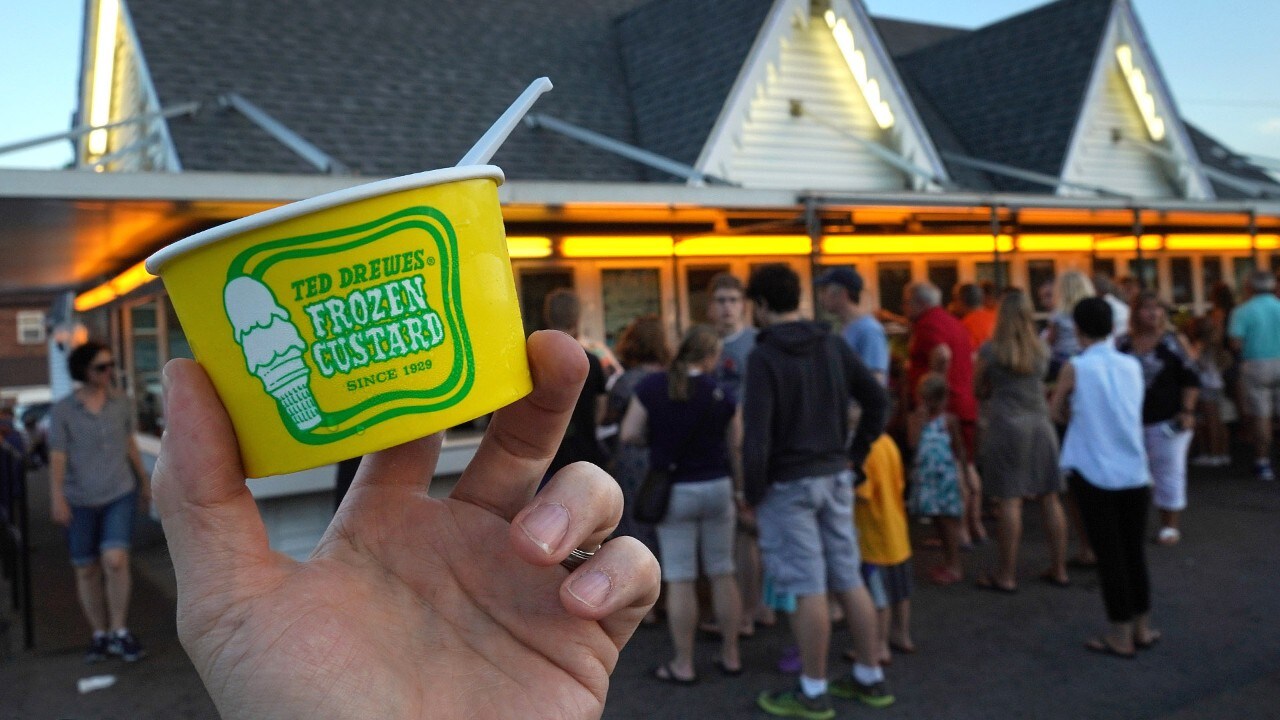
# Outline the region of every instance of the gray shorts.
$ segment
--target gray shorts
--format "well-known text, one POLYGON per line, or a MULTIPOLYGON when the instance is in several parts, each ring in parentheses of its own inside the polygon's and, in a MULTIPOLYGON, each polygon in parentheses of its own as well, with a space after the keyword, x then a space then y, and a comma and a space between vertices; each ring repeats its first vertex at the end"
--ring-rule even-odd
POLYGON ((1280 410, 1280 358, 1272 359, 1244 360, 1241 366, 1240 377, 1249 411, 1253 416, 1263 418, 1275 417, 1280 410))
POLYGON ((712 577, 733 574, 735 570, 733 553, 736 512, 731 478, 727 477, 709 481, 674 483, 666 516, 655 526, 663 580, 669 582, 693 581, 698 577, 699 556, 704 576, 712 577))
POLYGON ((843 471, 832 475, 810 477, 792 481, 773 483, 758 508, 759 542, 765 571, 777 592, 803 596, 850 590, 862 585, 859 548, 852 518, 853 489, 851 472, 843 471))

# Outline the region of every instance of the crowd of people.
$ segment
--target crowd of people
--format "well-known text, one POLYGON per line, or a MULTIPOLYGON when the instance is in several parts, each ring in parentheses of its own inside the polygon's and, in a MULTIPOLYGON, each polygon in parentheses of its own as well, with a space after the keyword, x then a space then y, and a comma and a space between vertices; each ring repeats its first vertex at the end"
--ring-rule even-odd
POLYGON ((910 626, 912 520, 932 526, 940 560, 921 572, 929 582, 946 587, 970 580, 979 589, 1008 595, 1018 591, 1023 504, 1039 504, 1049 561, 1035 576, 1052 587, 1070 587, 1070 569, 1096 568, 1110 627, 1083 646, 1098 653, 1130 658, 1162 637, 1151 624, 1146 543, 1173 546, 1181 540, 1188 457, 1196 443, 1195 465, 1218 466, 1231 460, 1224 420, 1235 417, 1252 428, 1257 478, 1270 481, 1271 416, 1280 405, 1280 307, 1273 275, 1259 271, 1248 277, 1248 300, 1238 307, 1225 284, 1212 289, 1213 308, 1202 317, 1174 319, 1158 295, 1134 281, 1068 270, 1039 292, 1046 315, 1038 322, 1030 293, 987 283, 959 285, 945 306, 941 290, 925 281, 905 289, 906 353, 895 361, 885 327, 863 300, 863 279, 853 268, 832 267, 815 278, 815 296, 827 322, 801 317, 799 277, 785 265, 760 266, 745 285, 727 272, 712 279, 708 291, 708 324, 691 327, 672 353, 658 316, 637 317, 615 344, 622 371, 583 395, 603 398, 602 424, 618 424, 606 465, 622 487, 626 508, 618 533, 639 538, 660 558, 664 585, 662 607, 672 640, 673 657, 653 670, 655 680, 683 685, 697 682, 696 632, 717 632, 721 642, 712 667, 731 677, 743 672, 739 642, 785 612, 797 647, 779 660, 779 668, 800 674, 796 687, 760 693, 758 706, 774 716, 831 718, 831 697, 854 698, 880 708, 895 701, 883 674, 894 653, 915 652, 910 626), (665 469, 673 484, 667 512, 657 524, 639 523, 628 511, 653 467, 665 469), (827 664, 833 617, 845 618, 852 671, 829 682, 827 664), (995 527, 994 565, 967 568, 966 550, 987 542, 987 522, 995 527), (1148 508, 1155 505, 1159 528, 1148 537, 1148 508))
MULTIPOLYGON (((800 277, 787 265, 764 265, 746 282, 724 273, 709 284, 709 324, 691 327, 672 350, 658 316, 636 317, 604 363, 578 335, 581 305, 572 291, 556 291, 545 302, 547 325, 568 335, 540 332, 529 339, 535 393, 494 415, 488 438, 447 502, 464 523, 427 522, 439 512, 413 478, 430 477, 440 444, 431 438, 373 455, 362 464, 332 530, 351 542, 324 541, 317 553, 328 560, 309 574, 267 552, 261 521, 246 493, 228 420, 198 367, 180 360, 166 368, 166 398, 175 408, 154 479, 181 589, 180 634, 209 687, 230 687, 219 654, 224 632, 264 659, 289 649, 253 646, 255 638, 288 635, 279 603, 294 604, 377 663, 408 667, 409 659, 381 657, 389 637, 344 611, 362 586, 390 582, 381 568, 403 568, 377 610, 399 614, 398 599, 409 598, 432 642, 476 672, 501 676, 506 667, 438 629, 470 633, 458 613, 485 606, 486 638, 546 659, 563 633, 594 649, 590 673, 574 668, 574 658, 554 659, 550 688, 582 706, 602 704, 615 655, 652 603, 657 570, 643 545, 659 557, 672 657, 652 670, 655 682, 696 683, 695 637, 700 628, 722 638, 713 666, 727 677, 744 672, 741 640, 786 614, 794 645, 778 666, 799 675, 794 687, 759 692, 758 707, 775 717, 834 718, 833 696, 883 708, 895 702, 884 672, 894 653, 911 653, 912 518, 935 529, 940 560, 922 572, 928 582, 1006 594, 1018 592, 1023 503, 1040 504, 1050 562, 1037 577, 1056 588, 1070 586, 1069 567, 1096 567, 1109 627, 1083 644, 1091 652, 1129 659, 1163 637, 1152 624, 1147 542, 1171 548, 1182 540, 1188 458, 1205 467, 1231 462, 1225 422, 1244 423, 1257 479, 1272 481, 1273 416, 1280 407, 1280 303, 1273 274, 1255 270, 1239 306, 1225 285, 1212 289, 1213 308, 1204 317, 1175 320, 1157 295, 1134 284, 1068 270, 1040 297, 1053 308, 1038 327, 1030 296, 1020 289, 961 285, 945 308, 941 290, 925 281, 906 288, 909 340, 896 363, 884 327, 863 301, 863 279, 853 268, 831 267, 815 279, 818 304, 832 323, 802 316, 800 277), (632 509, 660 473, 672 484, 660 521, 642 523, 632 509), (828 668, 833 618, 843 618, 852 668, 832 680, 828 668), (963 551, 987 541, 986 522, 996 525, 995 566, 978 569, 963 551), (463 548, 436 556, 439 563, 404 563, 410 547, 463 548), (513 557, 482 550, 496 532, 509 532, 513 557), (545 611, 554 602, 576 619, 549 630, 559 616, 545 611), (466 602, 431 605, 444 585, 466 602), (389 527, 375 518, 425 516, 389 527), (1147 517, 1154 504, 1159 529, 1148 537, 1147 517), (570 575, 536 575, 562 562, 570 575), (244 621, 224 626, 231 605, 244 621), (522 596, 513 612, 503 602, 522 596)), ((86 660, 145 655, 127 627, 129 536, 136 505, 148 501, 151 488, 132 437, 131 408, 113 385, 110 348, 92 342, 71 353, 71 373, 82 385, 51 410, 51 519, 67 527, 81 607, 94 633, 86 660)), ((257 676, 236 681, 243 692, 214 694, 219 706, 290 701, 272 695, 281 683, 257 676)), ((290 664, 263 663, 287 675, 290 664)))

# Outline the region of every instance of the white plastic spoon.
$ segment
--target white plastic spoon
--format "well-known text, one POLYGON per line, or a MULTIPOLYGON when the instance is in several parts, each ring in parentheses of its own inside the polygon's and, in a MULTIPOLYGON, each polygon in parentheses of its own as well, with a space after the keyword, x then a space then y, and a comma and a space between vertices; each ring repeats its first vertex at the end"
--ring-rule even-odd
POLYGON ((486 164, 493 156, 541 94, 553 88, 552 82, 546 77, 540 77, 531 83, 526 89, 495 122, 456 165, 465 166, 486 164))

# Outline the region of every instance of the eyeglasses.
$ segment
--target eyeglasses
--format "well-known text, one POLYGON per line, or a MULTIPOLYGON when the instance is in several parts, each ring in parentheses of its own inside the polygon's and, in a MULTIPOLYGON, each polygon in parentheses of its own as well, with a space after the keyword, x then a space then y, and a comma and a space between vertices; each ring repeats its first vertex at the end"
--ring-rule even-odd
POLYGON ((90 369, 95 372, 103 372, 114 368, 114 363, 110 362, 100 363, 91 365, 90 369))

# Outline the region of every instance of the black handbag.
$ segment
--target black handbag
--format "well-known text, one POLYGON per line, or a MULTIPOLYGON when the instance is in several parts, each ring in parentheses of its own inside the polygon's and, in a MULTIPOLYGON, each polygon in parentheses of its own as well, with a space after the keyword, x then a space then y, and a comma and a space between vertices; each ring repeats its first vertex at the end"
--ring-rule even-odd
MULTIPOLYGON (((677 466, 677 462, 687 449, 693 437, 692 431, 673 455, 670 464, 665 468, 650 468, 637 490, 632 515, 637 521, 648 524, 656 524, 664 518, 668 509, 672 488, 672 476, 677 466)), ((715 402, 714 393, 712 401, 693 426, 695 430, 708 415, 715 402)))

